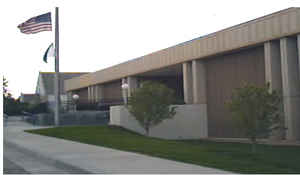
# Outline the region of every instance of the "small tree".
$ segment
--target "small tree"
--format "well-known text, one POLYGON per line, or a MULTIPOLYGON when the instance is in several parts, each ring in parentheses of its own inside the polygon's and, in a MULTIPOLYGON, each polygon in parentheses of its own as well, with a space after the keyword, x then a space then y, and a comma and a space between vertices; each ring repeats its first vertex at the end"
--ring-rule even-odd
POLYGON ((12 95, 8 92, 7 87, 8 89, 8 82, 6 78, 4 76, 3 79, 3 99, 10 98, 11 96, 12 95))
POLYGON ((9 93, 8 88, 8 83, 7 79, 3 76, 3 112, 9 115, 11 114, 11 112, 15 106, 14 103, 15 105, 15 100, 13 99, 11 94, 9 93))
POLYGON ((165 86, 165 85, 150 81, 142 82, 142 87, 137 89, 132 93, 130 98, 128 102, 128 107, 129 111, 135 118, 145 130, 148 137, 150 128, 160 123, 164 120, 172 117, 176 114, 175 107, 169 107, 175 100, 174 95, 174 91, 165 86))
POLYGON ((21 99, 16 99, 12 97, 11 93, 9 93, 8 88, 8 82, 6 78, 4 76, 3 79, 3 112, 8 115, 18 115, 22 113, 20 112, 26 108, 26 104, 21 103, 20 100, 21 99))
POLYGON ((269 84, 267 84, 263 87, 256 87, 252 85, 246 84, 241 88, 237 88, 233 93, 232 100, 228 105, 229 108, 238 124, 239 124, 240 128, 244 130, 246 135, 250 140, 252 144, 252 152, 255 153, 256 149, 257 137, 268 137, 273 129, 281 129, 282 115, 280 111, 282 105, 281 101, 281 95, 276 91, 271 91, 269 88, 269 84))

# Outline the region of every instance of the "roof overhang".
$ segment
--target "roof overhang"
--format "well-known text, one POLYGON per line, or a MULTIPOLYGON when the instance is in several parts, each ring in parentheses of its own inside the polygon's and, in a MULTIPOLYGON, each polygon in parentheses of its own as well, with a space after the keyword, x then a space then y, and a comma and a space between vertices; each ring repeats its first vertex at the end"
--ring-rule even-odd
POLYGON ((259 44, 268 41, 300 33, 300 8, 290 8, 275 13, 252 20, 226 29, 190 41, 143 56, 139 58, 122 63, 108 68, 74 78, 65 81, 65 90, 68 91, 74 90, 86 87, 91 85, 103 83, 123 78, 124 77, 131 76, 155 70, 196 59, 208 58, 207 57, 259 44))

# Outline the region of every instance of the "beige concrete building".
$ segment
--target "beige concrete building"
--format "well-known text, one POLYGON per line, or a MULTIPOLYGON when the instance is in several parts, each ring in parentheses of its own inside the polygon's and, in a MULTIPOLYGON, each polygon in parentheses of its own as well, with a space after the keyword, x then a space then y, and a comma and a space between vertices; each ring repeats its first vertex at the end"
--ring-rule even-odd
MULTIPOLYGON (((241 86, 242 82, 248 82, 262 87, 266 82, 270 82, 271 88, 282 91, 284 99, 284 108, 285 124, 287 128, 286 139, 291 140, 300 140, 300 59, 299 55, 300 49, 300 8, 290 8, 259 18, 201 37, 155 52, 127 62, 65 81, 65 90, 70 93, 77 93, 83 99, 95 102, 107 98, 122 98, 122 92, 121 87, 122 81, 129 83, 129 95, 132 90, 139 87, 139 83, 144 80, 159 80, 175 90, 178 97, 186 103, 179 108, 185 111, 184 106, 202 106, 194 111, 203 119, 196 122, 205 122, 204 130, 197 137, 236 138, 244 136, 235 126, 232 117, 224 104, 230 99, 233 89, 241 86)), ((189 127, 189 123, 185 123, 183 127, 180 121, 172 124, 183 129, 189 127)), ((190 138, 187 131, 187 135, 179 136, 172 136, 172 138, 186 137, 190 138)), ((122 117, 120 112, 112 111, 112 113, 122 117)), ((114 122, 122 125, 120 117, 114 122)), ((194 128, 196 118, 192 122, 194 128)))

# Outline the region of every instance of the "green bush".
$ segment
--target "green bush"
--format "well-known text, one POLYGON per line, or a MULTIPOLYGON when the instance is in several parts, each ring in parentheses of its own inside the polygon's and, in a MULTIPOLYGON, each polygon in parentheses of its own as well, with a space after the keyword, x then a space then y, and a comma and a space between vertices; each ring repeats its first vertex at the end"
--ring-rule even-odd
POLYGON ((175 103, 174 91, 165 86, 165 85, 150 81, 145 81, 147 82, 143 82, 141 88, 136 89, 131 95, 128 102, 128 107, 129 111, 146 131, 146 134, 149 135, 149 129, 154 126, 160 123, 164 120, 172 117, 176 114, 175 107, 170 107, 170 105, 175 103))
POLYGON ((276 91, 271 91, 268 83, 263 87, 257 87, 246 83, 243 87, 236 89, 233 93, 232 100, 228 104, 229 109, 233 115, 235 120, 240 128, 242 130, 243 130, 252 143, 252 151, 255 152, 255 145, 257 141, 257 138, 267 138, 273 130, 282 129, 282 115, 281 111, 282 105, 282 99, 280 94, 276 91))

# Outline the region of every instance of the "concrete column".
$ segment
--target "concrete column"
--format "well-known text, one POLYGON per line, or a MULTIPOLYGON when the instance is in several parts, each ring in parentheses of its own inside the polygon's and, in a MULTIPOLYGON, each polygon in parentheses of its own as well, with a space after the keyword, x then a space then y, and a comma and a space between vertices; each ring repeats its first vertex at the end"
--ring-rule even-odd
POLYGON ((95 102, 96 104, 97 100, 97 94, 98 90, 97 92, 98 87, 99 86, 95 85, 93 87, 93 102, 95 102))
POLYGON ((94 102, 98 102, 98 85, 94 85, 94 102))
MULTIPOLYGON (((270 91, 275 90, 281 92, 282 92, 282 81, 281 64, 280 45, 280 41, 278 40, 276 41, 271 41, 264 43, 264 48, 265 68, 265 79, 266 83, 270 83, 270 91)), ((284 132, 279 130, 273 130, 269 138, 271 140, 280 140, 284 139, 284 132)), ((284 126, 284 122, 282 125, 284 126)))
POLYGON ((97 96, 98 91, 97 88, 98 90, 98 85, 94 85, 93 88, 93 99, 95 103, 99 100, 97 98, 98 94, 97 96))
POLYGON ((127 77, 128 89, 128 97, 131 97, 131 93, 137 88, 138 88, 138 82, 136 77, 127 77))
POLYGON ((280 39, 281 60, 282 78, 283 86, 282 84, 283 90, 284 114, 285 116, 285 126, 287 127, 286 138, 289 140, 300 140, 300 81, 298 57, 299 53, 298 52, 297 42, 296 38, 286 38, 288 37, 280 39))
POLYGON ((207 99, 206 94, 207 96, 206 89, 206 69, 204 64, 203 61, 199 60, 193 60, 192 62, 192 66, 193 90, 193 103, 196 104, 205 104, 207 103, 207 99))
POLYGON ((91 102, 91 86, 88 86, 88 102, 91 102))
POLYGON ((186 104, 192 104, 193 102, 193 85, 192 68, 192 63, 190 62, 187 62, 183 63, 183 79, 184 95, 184 100, 186 104))
POLYGON ((98 91, 98 85, 94 85, 93 88, 93 101, 96 103, 98 100, 97 96, 99 95, 97 95, 98 91))
POLYGON ((104 98, 104 92, 103 91, 104 85, 97 85, 96 92, 96 98, 97 102, 104 98))
POLYGON ((298 63, 299 67, 298 72, 299 70, 299 77, 300 75, 300 34, 297 35, 297 39, 298 53, 298 63))
POLYGON ((88 102, 91 103, 95 102, 95 86, 93 85, 89 86, 88 87, 88 102))
POLYGON ((93 98, 95 97, 94 92, 94 85, 92 85, 91 88, 91 101, 93 104, 95 99, 93 98))
POLYGON ((270 41, 265 43, 264 44, 265 64, 265 81, 270 83, 270 89, 272 90, 276 90, 281 91, 282 89, 282 82, 281 65, 280 46, 280 42, 278 41, 270 41))
MULTIPOLYGON (((121 89, 122 93, 122 95, 124 103, 126 103, 128 95, 126 90, 125 89, 121 89)), ((127 78, 122 78, 122 85, 125 83, 127 83, 127 78)))
POLYGON ((90 86, 90 101, 88 102, 92 103, 93 101, 93 86, 90 86))

